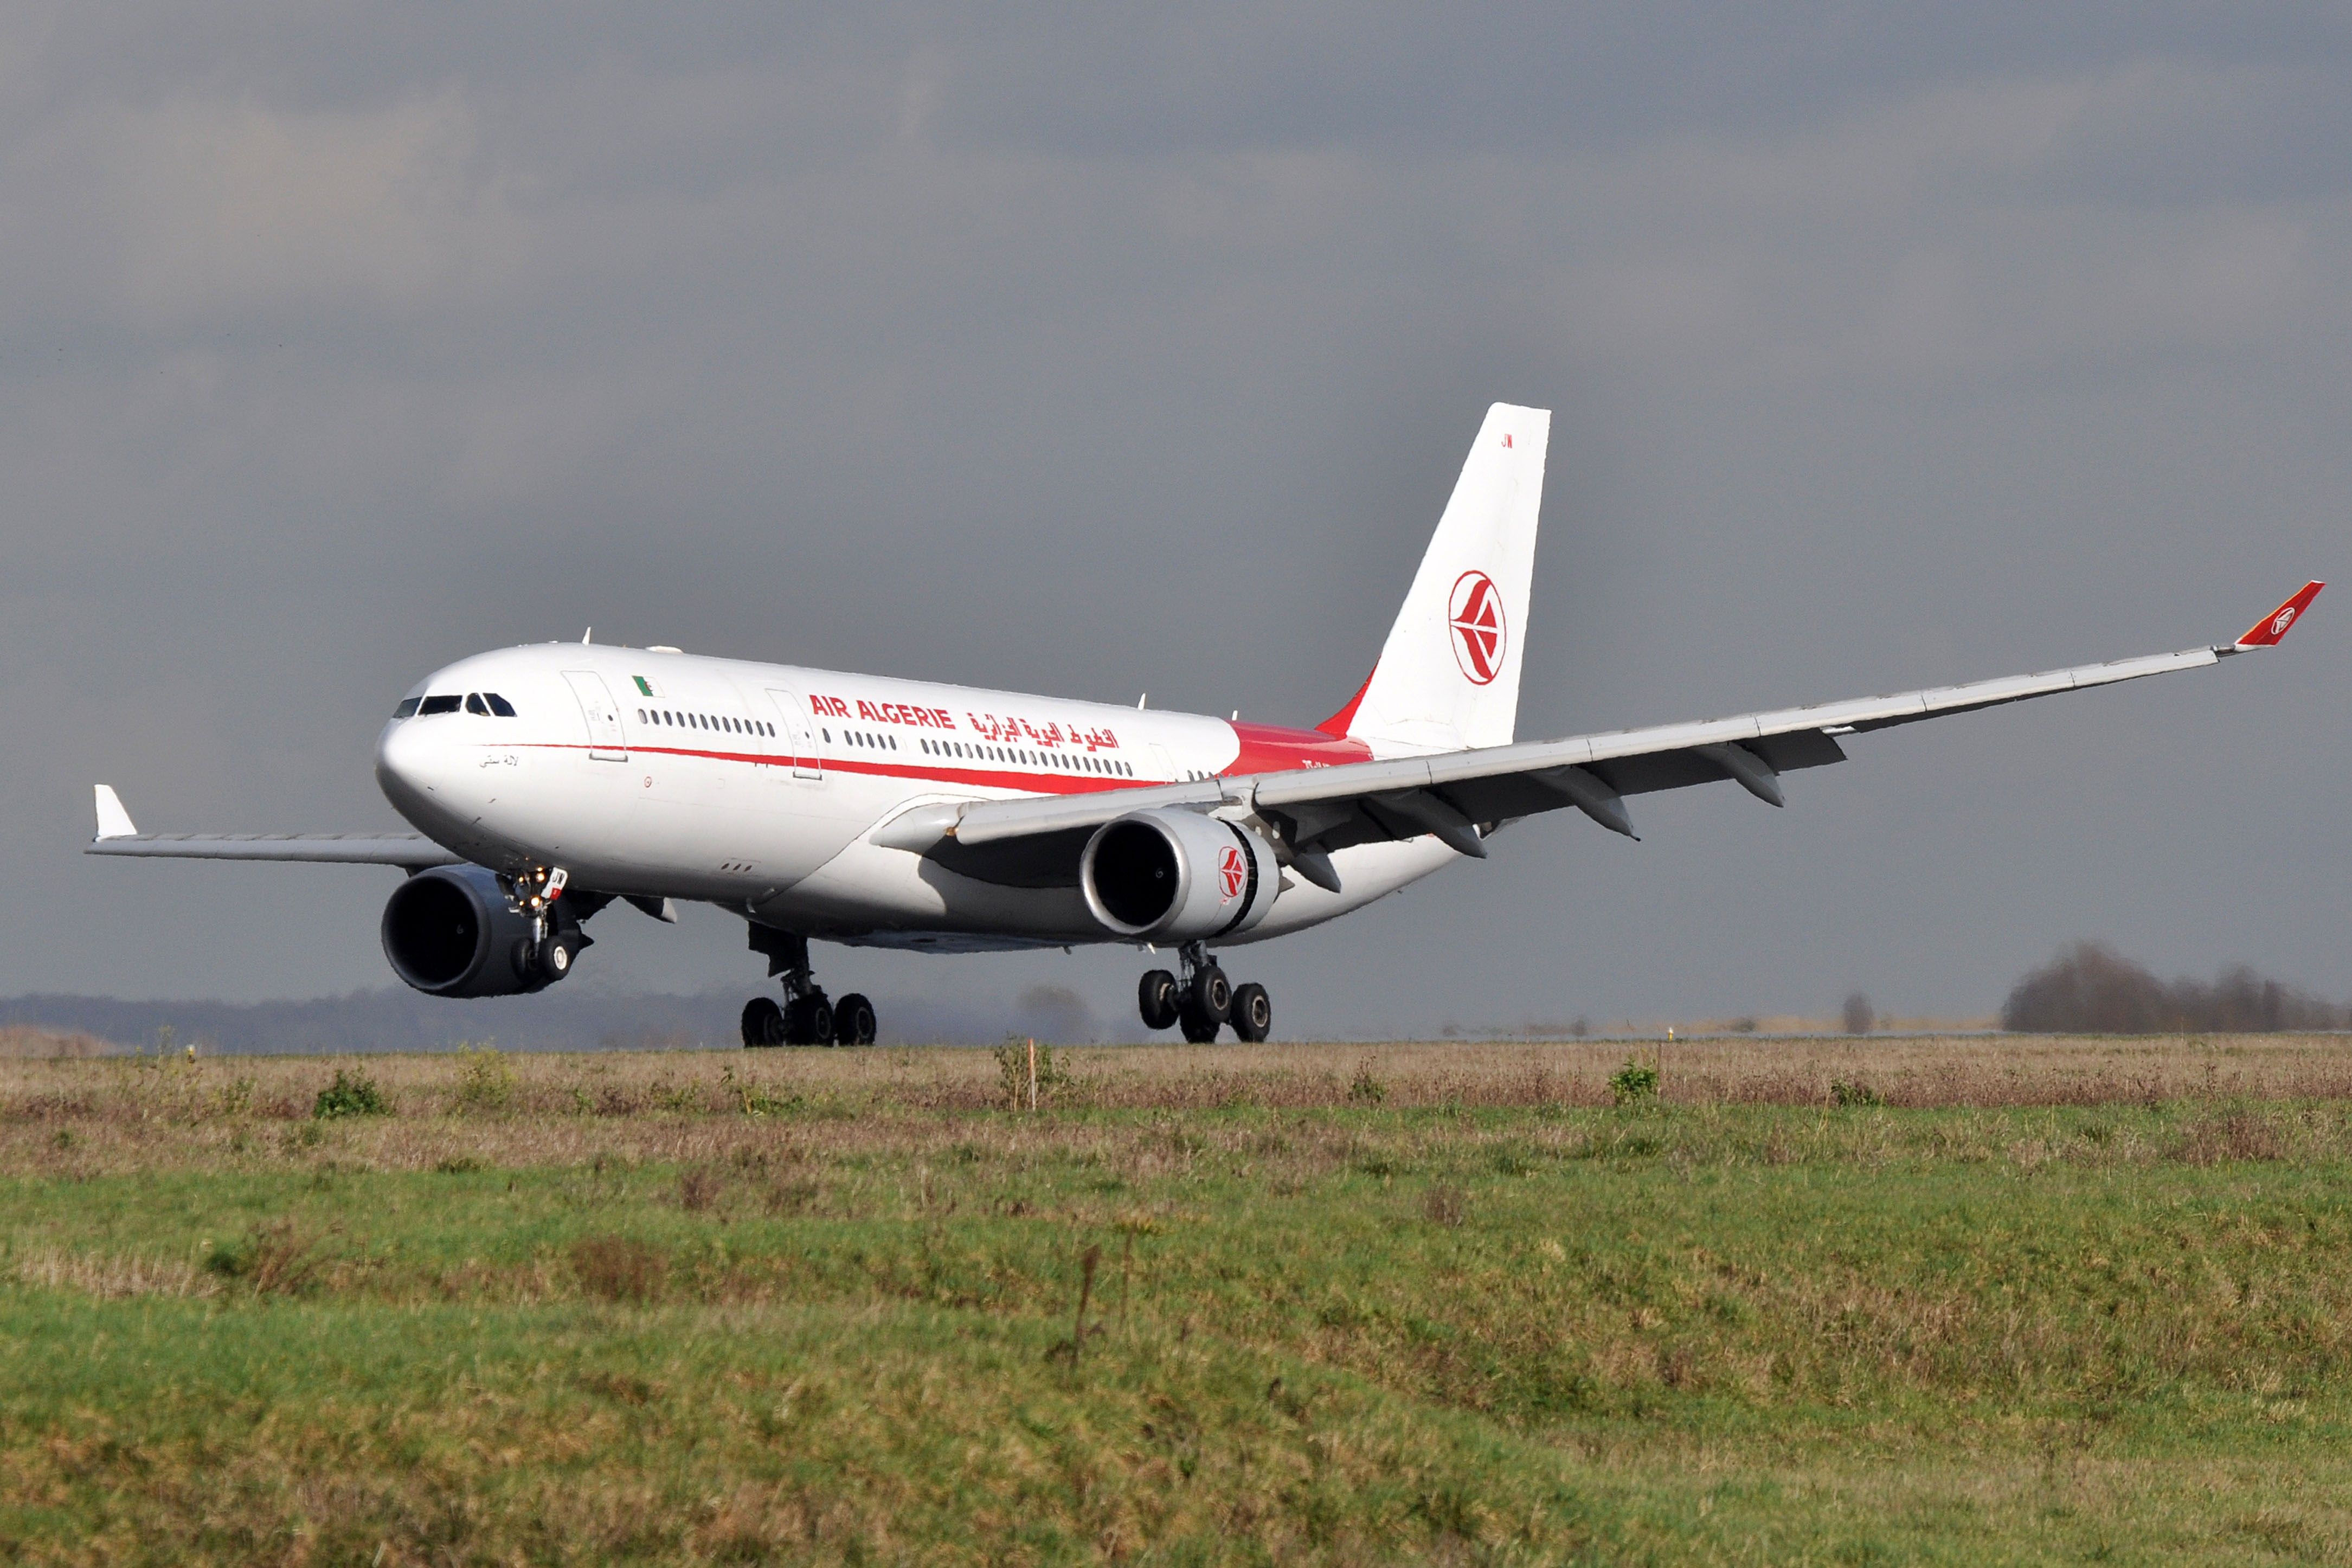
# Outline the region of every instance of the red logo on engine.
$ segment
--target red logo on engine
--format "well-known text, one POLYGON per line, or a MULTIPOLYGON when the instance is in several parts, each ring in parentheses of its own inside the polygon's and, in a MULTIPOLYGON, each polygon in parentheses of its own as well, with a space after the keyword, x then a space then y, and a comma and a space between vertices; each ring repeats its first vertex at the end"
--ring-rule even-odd
POLYGON ((1219 875, 1223 890, 1223 901, 1229 903, 1241 895, 1247 882, 1247 865, 1239 847, 1226 847, 1222 853, 1219 875))
POLYGON ((1507 634, 1497 588, 1485 574, 1471 570, 1457 579, 1450 597, 1449 618, 1456 660, 1466 679, 1482 687, 1492 682, 1502 670, 1507 634))

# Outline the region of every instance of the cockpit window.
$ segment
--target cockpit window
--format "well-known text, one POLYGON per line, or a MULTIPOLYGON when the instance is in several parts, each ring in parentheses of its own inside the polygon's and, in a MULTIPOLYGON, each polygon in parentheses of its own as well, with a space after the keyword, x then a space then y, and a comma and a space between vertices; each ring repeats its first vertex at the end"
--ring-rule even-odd
POLYGON ((512 704, 497 692, 483 694, 492 715, 505 718, 517 717, 517 712, 512 704))
POLYGON ((480 693, 471 693, 466 698, 465 711, 479 716, 488 716, 488 709, 480 693))
POLYGON ((409 698, 402 700, 396 708, 394 716, 394 720, 404 720, 414 716, 417 712, 421 700, 417 698, 409 698))
POLYGON ((457 695, 434 695, 425 698, 416 710, 417 716, 431 716, 459 711, 463 700, 457 695))

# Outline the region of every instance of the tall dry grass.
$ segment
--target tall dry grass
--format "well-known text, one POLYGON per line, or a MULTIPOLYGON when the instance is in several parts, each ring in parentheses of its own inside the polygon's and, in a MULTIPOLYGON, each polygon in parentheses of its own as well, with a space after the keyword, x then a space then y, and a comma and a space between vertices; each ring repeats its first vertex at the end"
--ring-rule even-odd
POLYGON ((77 1031, 63 1031, 31 1026, 12 1026, 0 1028, 0 1060, 88 1059, 110 1054, 117 1048, 96 1037, 77 1031))
MULTIPOLYGON (((468 1162, 573 1163, 599 1156, 715 1165, 750 1150, 927 1147, 956 1131, 1014 1125, 971 1119, 1013 1110, 999 1063, 983 1049, 897 1048, 745 1052, 299 1058, 0 1060, 0 1161, 66 1175, 298 1156, 389 1168, 464 1168, 468 1162), (380 1091, 390 1114, 320 1121, 312 1112, 338 1071, 367 1077, 380 1091)), ((2161 1039, 2046 1037, 1717 1039, 1630 1049, 1659 1073, 1658 1099, 1668 1107, 1849 1105, 1980 1110, 2352 1100, 2352 1055, 2346 1036, 2256 1036, 2161 1039)), ((1040 1094, 1048 1116, 1082 1127, 1090 1113, 1579 1108, 1611 1104, 1610 1081, 1630 1057, 1624 1042, 1108 1047, 1055 1051, 1054 1081, 1040 1094)), ((1129 1114, 1121 1141, 1141 1135, 1129 1114)))

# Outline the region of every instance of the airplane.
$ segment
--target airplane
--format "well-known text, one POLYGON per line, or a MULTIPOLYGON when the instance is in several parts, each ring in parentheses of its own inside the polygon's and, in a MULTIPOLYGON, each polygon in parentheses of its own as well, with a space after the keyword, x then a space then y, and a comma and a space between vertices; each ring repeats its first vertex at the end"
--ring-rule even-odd
POLYGON ((1627 796, 1724 782, 1782 806, 1781 774, 1843 761, 1847 738, 1902 724, 2203 666, 2278 642, 2324 586, 2312 581, 2233 642, 2049 672, 1702 721, 1526 742, 1514 733, 1550 412, 1498 402, 1489 409, 1372 671, 1347 703, 1311 730, 692 654, 675 647, 551 643, 480 653, 438 669, 403 696, 377 738, 373 767, 383 795, 415 831, 403 834, 141 834, 111 788, 96 785, 96 855, 380 864, 407 872, 381 915, 381 942, 394 974, 416 990, 453 999, 530 993, 564 979, 588 944, 585 922, 615 900, 674 921, 677 900, 703 900, 738 915, 783 995, 748 1002, 740 1025, 744 1046, 871 1044, 877 1024, 867 997, 829 998, 814 976, 810 942, 961 952, 1124 942, 1176 960, 1140 977, 1138 1008, 1146 1026, 1205 1044, 1228 1026, 1244 1042, 1269 1037, 1273 1005, 1263 984, 1229 981, 1218 954, 1337 919, 1459 860, 1484 858, 1497 830, 1529 816, 1567 808, 1632 838, 1627 796))

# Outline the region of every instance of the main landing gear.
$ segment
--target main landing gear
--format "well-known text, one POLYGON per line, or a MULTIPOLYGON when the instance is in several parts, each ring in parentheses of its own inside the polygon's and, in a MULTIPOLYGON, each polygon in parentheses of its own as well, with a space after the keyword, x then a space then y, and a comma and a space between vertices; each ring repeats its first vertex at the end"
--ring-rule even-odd
POLYGON ((1180 951, 1181 977, 1166 970, 1153 970, 1143 975, 1139 987, 1139 1007, 1143 1023, 1154 1031, 1179 1025, 1186 1041, 1202 1045, 1215 1040, 1222 1027, 1229 1024, 1239 1039, 1250 1043, 1265 1041, 1271 1033, 1271 1000, 1265 987, 1254 982, 1234 986, 1201 942, 1186 943, 1180 951))
POLYGON ((781 1004, 769 997, 756 997, 745 1005, 741 1016, 741 1040, 747 1048, 783 1046, 871 1046, 877 1038, 876 1015, 870 1000, 861 994, 849 994, 835 1004, 812 979, 806 938, 754 924, 750 931, 750 947, 770 958, 770 976, 781 976, 786 999, 781 1004))

